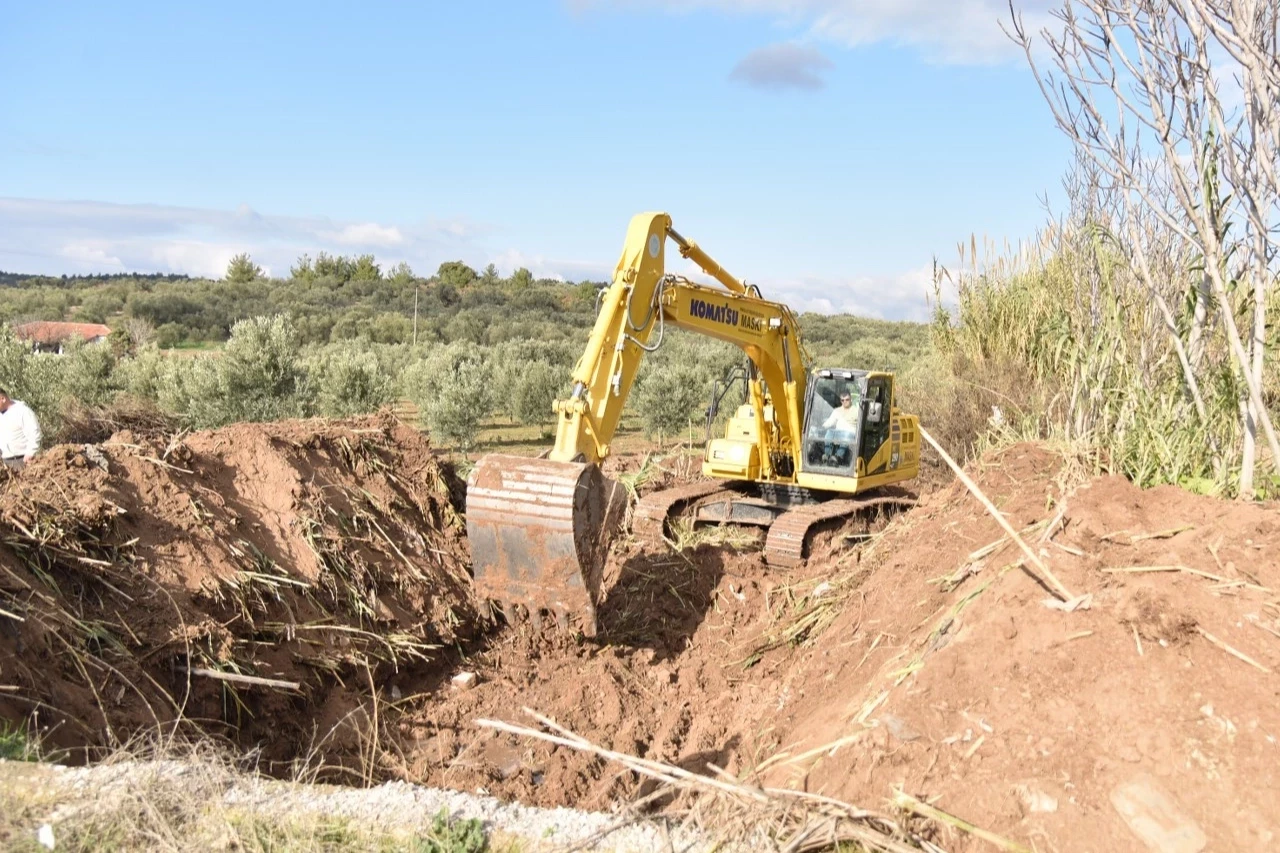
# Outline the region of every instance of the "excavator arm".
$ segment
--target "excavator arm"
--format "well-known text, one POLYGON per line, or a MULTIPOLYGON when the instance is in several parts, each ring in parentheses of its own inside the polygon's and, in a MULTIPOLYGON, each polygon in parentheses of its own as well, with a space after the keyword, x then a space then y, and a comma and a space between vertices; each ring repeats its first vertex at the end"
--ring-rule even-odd
MULTIPOLYGON (((569 399, 557 402, 557 437, 551 460, 600 463, 606 456, 643 356, 657 347, 667 324, 723 340, 742 348, 757 369, 750 395, 761 420, 766 391, 780 427, 772 453, 791 453, 801 429, 800 403, 804 395, 805 359, 795 318, 787 306, 765 300, 722 268, 695 243, 687 240, 672 229, 670 217, 664 213, 646 213, 633 217, 611 287, 604 294, 603 303, 588 345, 573 373, 573 390, 569 399), (665 254, 667 237, 687 257, 724 286, 724 290, 697 284, 665 273, 665 254)), ((761 421, 760 436, 766 434, 761 421)))
POLYGON ((475 579, 480 591, 490 598, 526 606, 531 612, 550 611, 562 620, 579 613, 586 633, 594 633, 601 575, 609 541, 625 507, 625 492, 600 473, 643 356, 659 347, 667 324, 727 341, 741 348, 756 366, 749 387, 761 443, 761 478, 773 480, 783 459, 794 459, 800 440, 807 361, 794 315, 786 305, 767 301, 721 267, 695 243, 674 232, 669 214, 657 212, 633 216, 611 286, 606 291, 588 345, 573 371, 570 397, 556 401, 557 429, 555 446, 544 460, 493 454, 480 459, 468 479, 467 522, 475 579), (724 288, 696 284, 666 272, 667 240, 724 288), (764 415, 766 401, 773 406, 774 417, 767 424, 764 415))

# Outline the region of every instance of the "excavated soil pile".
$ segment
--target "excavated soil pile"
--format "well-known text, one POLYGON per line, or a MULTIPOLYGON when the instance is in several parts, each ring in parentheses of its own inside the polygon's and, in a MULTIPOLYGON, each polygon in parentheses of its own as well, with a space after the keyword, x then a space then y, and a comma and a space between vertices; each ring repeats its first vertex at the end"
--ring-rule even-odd
POLYGON ((485 628, 466 573, 464 528, 457 512, 463 485, 419 433, 387 417, 342 422, 311 421, 242 425, 164 439, 120 432, 99 445, 58 445, 15 476, 0 474, 0 720, 33 720, 51 747, 106 746, 182 718, 242 744, 262 744, 269 759, 348 748, 359 726, 336 726, 360 707, 371 686, 410 666, 425 680, 442 667, 443 647, 474 637, 485 628))
MULTIPOLYGON (((871 540, 834 537, 800 571, 769 571, 757 555, 704 545, 680 555, 626 543, 614 556, 598 642, 508 629, 460 665, 478 676, 471 688, 404 683, 404 692, 420 691, 397 724, 404 738, 404 774, 415 779, 549 805, 599 808, 649 792, 641 781, 589 755, 475 728, 477 716, 530 724, 521 707, 530 707, 602 746, 707 772, 708 763, 775 786, 791 786, 884 810, 898 789, 1025 846, 1041 850, 1172 850, 1257 849, 1280 843, 1280 524, 1275 507, 1217 501, 1168 487, 1143 492, 1119 477, 1088 478, 1075 464, 1039 447, 1018 445, 983 461, 971 473, 1059 579, 1079 600, 1070 612, 1021 563, 1021 553, 959 483, 935 492, 871 540)), ((938 841, 948 849, 981 849, 984 843, 943 826, 938 841)))
MULTIPOLYGON (((57 448, 0 486, 0 720, 35 719, 56 746, 102 744, 180 717, 284 761, 307 751, 360 757, 362 772, 545 804, 601 809, 649 795, 651 785, 588 754, 477 728, 480 716, 528 724, 527 706, 604 747, 708 773, 711 764, 741 778, 819 793, 887 812, 897 791, 1036 850, 1261 849, 1280 845, 1280 524, 1276 506, 1213 501, 1171 487, 1142 491, 1118 477, 1089 477, 1076 462, 1037 446, 1017 445, 974 464, 970 473, 1075 599, 1065 606, 959 483, 940 488, 882 527, 862 521, 823 535, 807 566, 789 572, 767 569, 757 551, 706 542, 679 552, 623 539, 610 556, 597 638, 558 632, 553 622, 494 625, 470 590, 461 520, 461 485, 418 433, 387 419, 235 427, 166 440, 119 434, 101 445, 57 448)), ((686 472, 635 460, 614 470, 642 491, 672 484, 686 472)), ((941 822, 934 827, 945 850, 979 849, 985 844, 941 822)))

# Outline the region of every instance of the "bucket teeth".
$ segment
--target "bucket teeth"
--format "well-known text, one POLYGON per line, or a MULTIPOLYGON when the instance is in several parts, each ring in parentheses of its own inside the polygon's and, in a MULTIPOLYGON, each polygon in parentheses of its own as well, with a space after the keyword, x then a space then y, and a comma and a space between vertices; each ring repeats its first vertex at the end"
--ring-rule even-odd
POLYGON ((602 474, 598 466, 494 454, 480 459, 468 478, 466 518, 475 584, 480 595, 499 601, 508 612, 511 605, 522 605, 535 616, 548 612, 560 623, 575 621, 588 636, 597 631, 596 609, 608 546, 626 508, 625 489, 602 474))

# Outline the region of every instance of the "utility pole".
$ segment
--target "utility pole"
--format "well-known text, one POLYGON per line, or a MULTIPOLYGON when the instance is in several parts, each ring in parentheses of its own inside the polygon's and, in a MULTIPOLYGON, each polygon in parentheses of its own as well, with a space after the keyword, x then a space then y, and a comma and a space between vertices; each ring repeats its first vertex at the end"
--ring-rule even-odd
POLYGON ((418 302, 420 285, 415 285, 414 315, 413 318, 413 346, 416 346, 417 341, 418 319, 418 302))

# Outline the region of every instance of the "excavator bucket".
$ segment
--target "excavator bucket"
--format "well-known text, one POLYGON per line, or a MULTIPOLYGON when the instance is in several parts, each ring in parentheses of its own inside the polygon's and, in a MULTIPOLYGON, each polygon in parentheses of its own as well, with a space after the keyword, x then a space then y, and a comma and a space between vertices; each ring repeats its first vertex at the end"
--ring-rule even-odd
POLYGON ((543 611, 551 612, 559 622, 575 621, 588 636, 596 633, 601 578, 610 541, 622 519, 626 506, 626 492, 620 485, 604 476, 597 465, 550 461, 516 456, 492 454, 481 458, 468 477, 466 517, 475 586, 482 596, 500 601, 509 612, 512 604, 524 605, 535 618, 543 611))

